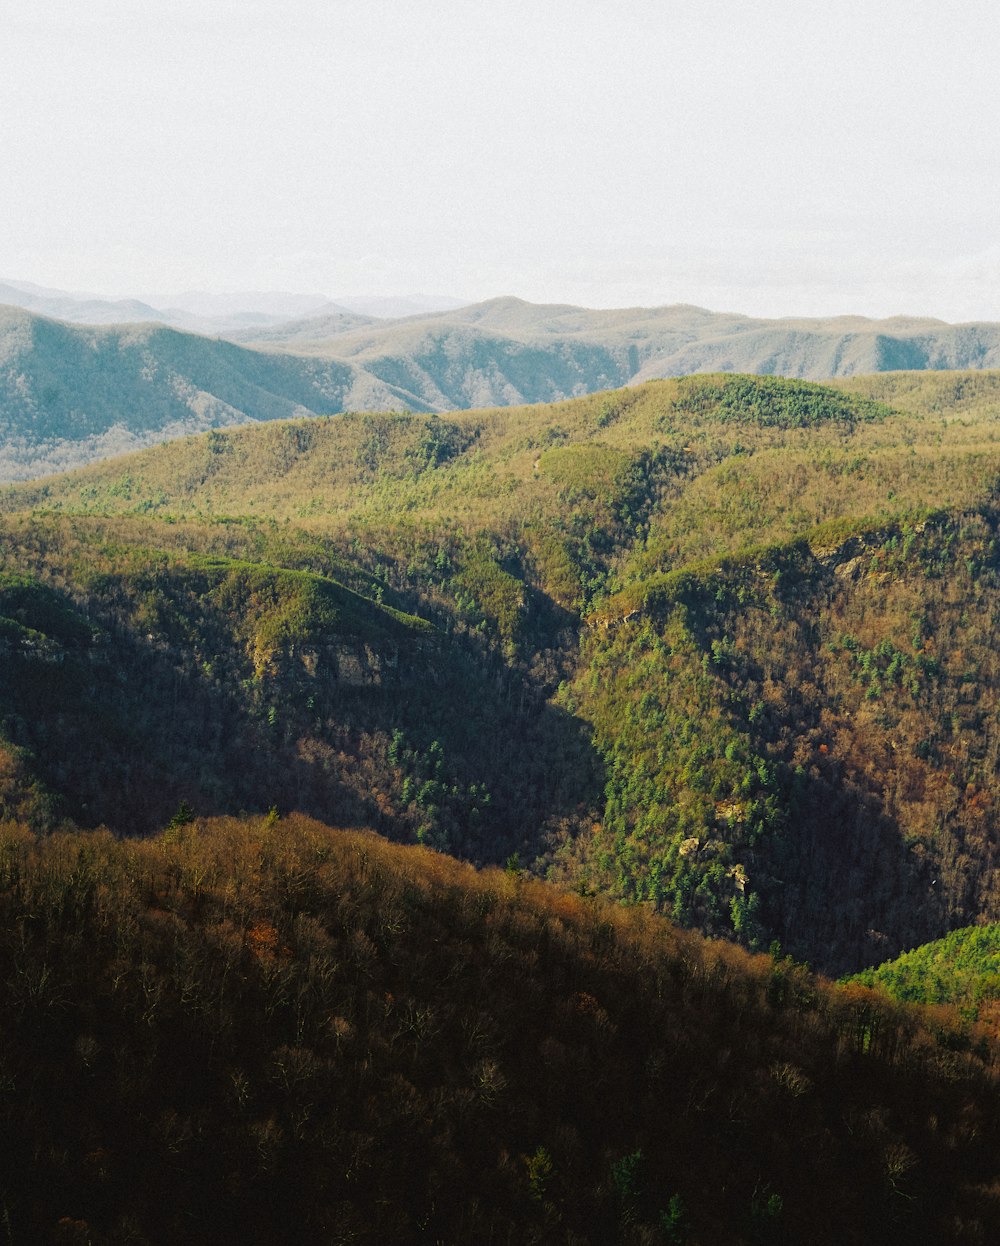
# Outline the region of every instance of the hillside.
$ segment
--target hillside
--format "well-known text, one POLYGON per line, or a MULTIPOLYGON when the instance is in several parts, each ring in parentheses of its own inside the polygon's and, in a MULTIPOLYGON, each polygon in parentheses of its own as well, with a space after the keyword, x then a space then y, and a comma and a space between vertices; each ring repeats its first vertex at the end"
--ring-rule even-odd
POLYGON ((391 407, 402 402, 392 388, 349 364, 264 354, 219 341, 151 324, 87 329, 41 318, 14 308, 0 308, 0 479, 28 477, 204 429, 261 420, 336 413, 347 407, 391 407))
POLYGON ((42 829, 66 817, 123 831, 160 827, 183 799, 201 813, 296 808, 331 823, 373 826, 393 838, 436 845, 479 863, 501 863, 515 852, 524 867, 574 888, 612 896, 756 948, 773 942, 831 973, 857 970, 975 921, 1000 919, 996 629, 999 454, 995 374, 879 377, 834 388, 770 378, 711 376, 672 380, 547 406, 439 415, 353 415, 216 431, 66 476, 0 491, 0 571, 10 579, 8 661, 0 673, 0 728, 6 741, 7 807, 42 829))
POLYGON ((0 829, 0 1006, 3 1010, 2 1194, 6 1232, 13 1242, 225 1244, 470 1242, 717 1246, 776 1243, 822 1246, 914 1245, 989 1244, 1000 1230, 996 1054, 977 1029, 938 1010, 909 1009, 861 988, 838 989, 785 960, 707 942, 646 914, 563 894, 512 871, 480 873, 422 849, 401 849, 369 834, 334 831, 304 818, 194 821, 180 814, 162 837, 143 841, 73 833, 38 839, 10 824, 0 829))
POLYGON ((372 317, 358 314, 340 308, 304 318, 288 321, 282 321, 270 328, 250 327, 224 333, 227 339, 239 343, 249 343, 257 347, 269 349, 275 347, 294 351, 301 341, 312 342, 319 333, 326 340, 376 323, 372 317))
POLYGON ((853 377, 831 385, 724 373, 671 379, 550 404, 452 413, 358 413, 219 428, 64 475, 0 488, 0 1052, 3 1215, 11 1240, 95 1243, 464 1242, 737 1246, 893 1243, 992 1243, 1000 1232, 996 1000, 991 944, 1000 916, 1000 672, 994 639, 1000 627, 1000 374, 987 372, 853 377), (883 965, 838 988, 805 965, 839 976, 883 965))

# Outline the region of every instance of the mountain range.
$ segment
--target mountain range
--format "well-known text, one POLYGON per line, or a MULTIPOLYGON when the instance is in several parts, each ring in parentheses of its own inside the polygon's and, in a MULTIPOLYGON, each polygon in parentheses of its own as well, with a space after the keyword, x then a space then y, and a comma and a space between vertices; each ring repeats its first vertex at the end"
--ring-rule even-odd
POLYGON ((115 299, 89 293, 73 292, 22 281, 0 278, 0 302, 71 323, 94 324, 161 323, 195 332, 212 334, 266 327, 300 317, 345 312, 368 319, 406 316, 428 312, 438 312, 461 306, 462 301, 440 296, 417 294, 410 296, 351 296, 334 300, 318 294, 252 291, 225 293, 198 291, 115 299))
POLYGON ((555 404, 452 414, 349 414, 219 429, 59 477, 0 490, 8 564, 54 584, 79 583, 75 609, 116 620, 114 648, 85 655, 87 696, 120 718, 101 745, 89 710, 64 691, 57 718, 36 736, 28 701, 14 712, 18 741, 40 755, 77 815, 119 829, 155 829, 183 797, 215 813, 280 804, 334 822, 346 816, 493 864, 516 851, 542 874, 662 911, 708 932, 765 946, 774 937, 796 956, 834 972, 857 969, 978 919, 1000 920, 1000 879, 989 847, 997 809, 996 563, 999 372, 937 373, 848 378, 836 385, 722 374, 664 380, 555 404), (125 766, 120 736, 143 754, 125 766), (173 686, 185 709, 162 713, 173 686))
POLYGON ((299 415, 329 415, 348 410, 428 412, 547 402, 667 376, 715 371, 829 378, 902 370, 992 368, 1000 365, 1000 324, 951 325, 930 319, 841 317, 823 320, 763 320, 683 306, 598 311, 566 306, 540 306, 509 298, 388 319, 305 295, 187 296, 186 308, 164 314, 140 302, 99 302, 8 282, 0 294, 23 305, 0 307, 0 480, 27 478, 204 429, 299 415))
MULTIPOLYGON (((940 320, 900 316, 879 321, 851 315, 819 319, 791 318, 770 320, 710 311, 689 305, 599 311, 564 305, 536 305, 514 298, 500 298, 444 312, 410 318, 405 325, 395 323, 331 332, 322 317, 306 317, 270 330, 267 341, 301 352, 364 360, 368 366, 387 366, 395 357, 432 358, 436 354, 459 360, 487 340, 503 344, 511 356, 516 346, 544 351, 591 348, 607 374, 620 377, 622 383, 709 371, 733 371, 817 379, 890 370, 990 367, 1000 362, 1000 325, 984 322, 952 326, 940 320)), ((241 341, 254 342, 253 331, 241 332, 241 341)))

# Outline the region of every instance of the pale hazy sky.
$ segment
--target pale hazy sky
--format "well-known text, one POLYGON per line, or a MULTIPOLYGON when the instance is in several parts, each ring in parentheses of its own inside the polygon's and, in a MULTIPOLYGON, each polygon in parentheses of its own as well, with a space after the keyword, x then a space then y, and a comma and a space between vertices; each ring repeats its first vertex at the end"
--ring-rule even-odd
POLYGON ((283 289, 335 294, 441 293, 472 300, 503 294, 600 306, 686 302, 756 314, 897 313, 1000 319, 1000 6, 978 0, 824 0, 491 0, 0 0, 0 276, 116 295, 200 289, 283 289))

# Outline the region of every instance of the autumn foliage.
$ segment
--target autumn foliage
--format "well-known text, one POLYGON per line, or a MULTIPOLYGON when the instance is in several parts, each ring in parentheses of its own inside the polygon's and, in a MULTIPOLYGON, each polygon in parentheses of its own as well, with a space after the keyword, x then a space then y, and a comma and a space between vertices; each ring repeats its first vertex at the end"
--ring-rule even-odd
POLYGON ((657 917, 560 892, 512 870, 479 872, 424 849, 395 847, 368 833, 333 831, 304 818, 187 822, 150 841, 119 841, 104 833, 60 833, 40 840, 8 823, 0 836, 2 1044, 3 1209, 13 1240, 167 1243, 402 1242, 847 1243, 906 1243, 991 1242, 1000 1230, 997 1071, 994 1048, 952 1013, 901 1006, 865 988, 838 989, 779 956, 758 956, 678 930, 657 917))

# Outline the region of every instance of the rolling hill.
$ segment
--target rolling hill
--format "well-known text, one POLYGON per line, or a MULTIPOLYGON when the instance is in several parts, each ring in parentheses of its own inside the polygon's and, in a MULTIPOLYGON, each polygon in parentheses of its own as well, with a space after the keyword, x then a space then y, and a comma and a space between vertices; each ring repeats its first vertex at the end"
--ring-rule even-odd
MULTIPOLYGON (((478 351, 519 361, 524 352, 537 351, 536 367, 543 372, 545 359, 574 358, 581 373, 575 382, 587 391, 608 386, 611 376, 621 376, 620 384, 700 372, 730 371, 818 379, 893 370, 990 368, 1000 366, 1000 326, 988 323, 949 325, 937 320, 897 317, 880 321, 848 316, 819 319, 758 319, 682 305, 604 311, 557 305, 533 305, 514 298, 502 298, 449 311, 330 334, 322 320, 295 322, 284 339, 280 325, 269 330, 267 343, 299 351, 355 360, 379 375, 410 360, 421 371, 410 375, 411 384, 440 385, 441 370, 434 360, 475 359, 478 351)), ((426 398, 440 398, 429 388, 416 388, 426 398)), ((539 400, 522 390, 522 400, 539 400)), ((567 381, 552 373, 556 385, 567 381)), ((252 331, 242 340, 253 341, 252 331)))
POLYGON ((942 1010, 910 1008, 858 987, 839 989, 786 960, 709 942, 650 915, 559 892, 510 870, 478 872, 426 850, 276 815, 198 821, 181 814, 164 834, 147 841, 75 832, 40 838, 0 825, 0 1005, 4 1014, 0 1197, 10 1241, 265 1245, 334 1242, 374 1246, 432 1241, 641 1246, 868 1246, 876 1238, 887 1246, 987 1246, 999 1232, 997 1070, 986 1034, 942 1010))

